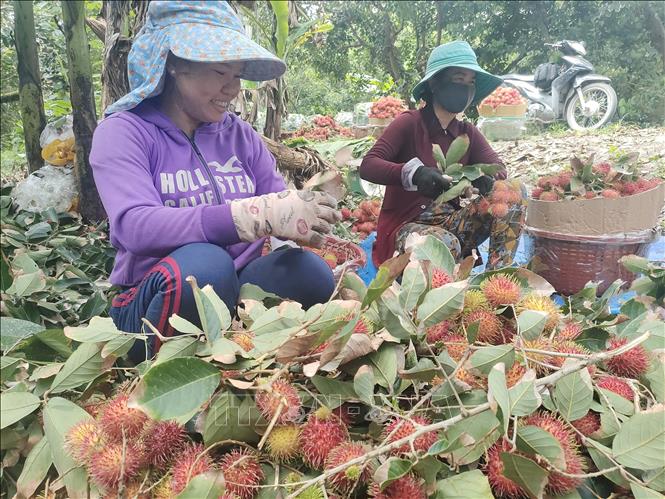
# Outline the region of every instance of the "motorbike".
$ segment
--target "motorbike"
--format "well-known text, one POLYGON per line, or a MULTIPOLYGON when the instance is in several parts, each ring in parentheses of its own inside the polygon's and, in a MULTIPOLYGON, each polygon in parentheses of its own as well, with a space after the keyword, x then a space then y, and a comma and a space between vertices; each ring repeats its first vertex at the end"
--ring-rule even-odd
POLYGON ((563 64, 546 63, 539 66, 533 75, 508 74, 501 76, 505 85, 516 88, 528 102, 527 119, 544 123, 550 123, 556 120, 565 120, 572 130, 588 130, 600 128, 611 120, 617 109, 618 99, 609 77, 594 73, 593 65, 583 57, 587 52, 582 42, 564 40, 559 42, 544 44, 560 51, 563 64))

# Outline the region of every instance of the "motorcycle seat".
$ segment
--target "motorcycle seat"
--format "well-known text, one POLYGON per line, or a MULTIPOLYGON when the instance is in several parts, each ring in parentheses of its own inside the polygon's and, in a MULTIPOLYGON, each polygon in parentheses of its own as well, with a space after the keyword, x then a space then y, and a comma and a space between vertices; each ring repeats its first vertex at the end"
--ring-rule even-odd
POLYGON ((504 80, 504 81, 508 79, 518 80, 528 82, 533 82, 534 80, 534 76, 532 75, 509 74, 508 74, 500 77, 504 80))

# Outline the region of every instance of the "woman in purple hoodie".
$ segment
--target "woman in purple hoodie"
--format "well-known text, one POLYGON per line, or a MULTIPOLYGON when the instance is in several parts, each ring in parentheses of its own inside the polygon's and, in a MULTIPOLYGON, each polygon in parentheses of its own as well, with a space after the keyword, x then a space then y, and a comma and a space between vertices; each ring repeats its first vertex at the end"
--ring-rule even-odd
MULTIPOLYGON (((145 25, 135 40, 127 61, 131 92, 109 107, 95 132, 90 159, 97 187, 109 218, 111 242, 118 251, 110 281, 123 289, 114 299, 110 313, 119 330, 141 333, 144 316, 166 337, 174 333, 167 320, 173 313, 199 324, 191 286, 184 279, 193 275, 201 287, 209 283, 234 313, 241 285, 248 282, 285 298, 296 300, 306 307, 329 300, 334 288, 333 276, 327 264, 312 252, 291 248, 260 256, 266 236, 318 247, 339 217, 336 200, 325 193, 288 190, 260 136, 246 123, 227 111, 229 103, 240 93, 240 79, 259 81, 277 78, 287 69, 283 62, 248 38, 238 17, 225 1, 152 1, 145 25)), ((137 342, 129 357, 137 362, 156 353, 161 343, 153 336, 146 350, 143 342, 137 342)))

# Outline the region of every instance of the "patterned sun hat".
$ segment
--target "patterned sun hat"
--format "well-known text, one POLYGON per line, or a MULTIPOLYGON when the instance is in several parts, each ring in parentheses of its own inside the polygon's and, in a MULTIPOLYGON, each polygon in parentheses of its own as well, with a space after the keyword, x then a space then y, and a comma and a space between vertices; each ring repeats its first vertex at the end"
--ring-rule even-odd
POLYGON ((283 61, 248 37, 238 16, 226 1, 167 1, 153 0, 149 5, 145 24, 133 42, 128 58, 128 75, 130 92, 105 110, 106 115, 134 108, 143 100, 160 94, 163 89, 165 64, 169 51, 178 57, 192 61, 205 62, 245 62, 242 79, 256 81, 270 80, 281 76, 287 68, 283 61))

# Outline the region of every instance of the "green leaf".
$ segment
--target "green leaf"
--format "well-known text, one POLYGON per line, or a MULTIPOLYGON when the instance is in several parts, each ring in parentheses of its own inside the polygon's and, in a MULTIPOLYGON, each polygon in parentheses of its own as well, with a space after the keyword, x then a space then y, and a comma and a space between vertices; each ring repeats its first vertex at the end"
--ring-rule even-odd
POLYGON ((581 371, 575 372, 561 378, 555 385, 553 398, 557 409, 562 416, 568 421, 573 421, 585 416, 587 414, 593 400, 593 388, 591 382, 590 376, 586 368, 581 371))
POLYGON ((64 335, 75 341, 82 343, 93 343, 110 341, 126 334, 117 329, 112 318, 93 317, 90 321, 89 325, 81 327, 64 327, 64 335))
POLYGON ((658 402, 665 403, 665 361, 658 359, 652 360, 652 367, 646 375, 651 391, 658 402))
POLYGON ((0 429, 3 429, 15 423, 36 410, 40 404, 40 399, 31 393, 25 392, 5 392, 0 395, 0 429))
POLYGON ((78 387, 95 379, 104 370, 104 361, 101 356, 102 344, 96 343, 84 343, 79 346, 67 360, 54 379, 50 389, 50 393, 58 393, 78 387))
POLYGON ((349 400, 354 400, 359 398, 355 391, 352 383, 348 382, 339 381, 335 379, 327 378, 319 375, 315 375, 310 379, 320 394, 325 396, 330 405, 337 407, 344 401, 349 400))
POLYGON ((9 379, 18 367, 23 360, 24 359, 10 357, 6 356, 2 356, 0 359, 0 382, 4 382, 9 379))
POLYGON ((366 309, 384 293, 384 292, 403 271, 409 261, 409 254, 403 254, 389 259, 380 266, 375 277, 371 282, 362 303, 362 308, 366 309))
POLYGON ((619 463, 629 467, 644 470, 648 470, 665 467, 665 424, 663 424, 665 413, 661 410, 649 413, 638 413, 625 422, 615 437, 612 446, 613 456, 619 463))
POLYGON ((375 382, 373 368, 367 365, 362 365, 357 371, 354 377, 354 390, 360 400, 371 406, 374 401, 374 390, 375 382))
MULTIPOLYGON (((612 468, 616 465, 606 456, 612 456, 612 450, 597 442, 594 441, 586 447, 591 458, 599 470, 603 470, 612 468)), ((621 487, 628 488, 629 483, 621 474, 618 470, 604 473, 605 477, 621 487)))
POLYGON ((46 288, 46 278, 42 270, 33 273, 23 274, 15 277, 10 287, 6 291, 7 295, 12 295, 18 298, 23 298, 28 297, 33 294, 42 291, 46 288))
POLYGON ((634 255, 627 255, 619 259, 619 263, 620 263, 628 270, 635 273, 639 274, 643 274, 647 273, 650 267, 649 261, 647 258, 634 255))
POLYGON ((560 443, 548 432, 536 426, 527 425, 527 426, 518 426, 516 444, 518 449, 529 454, 542 456, 559 469, 566 469, 565 457, 560 443))
POLYGON ((448 274, 452 276, 455 266, 455 261, 448 247, 439 239, 431 235, 428 235, 412 249, 412 258, 421 261, 430 261, 433 267, 440 268, 448 274))
POLYGON ((466 284, 462 282, 454 282, 438 288, 430 290, 425 296, 422 303, 418 308, 417 314, 418 320, 422 323, 425 328, 439 323, 455 315, 461 311, 463 307, 466 284))
POLYGON ((399 302, 404 310, 411 311, 418 303, 423 293, 427 288, 427 280, 419 261, 411 261, 407 266, 403 274, 399 296, 399 302))
POLYGON ((647 485, 650 488, 661 492, 665 491, 665 468, 659 468, 661 469, 649 470, 643 474, 642 479, 647 485))
POLYGON ((204 332, 198 327, 189 321, 183 318, 176 314, 173 314, 168 320, 170 325, 176 330, 181 333, 185 334, 200 335, 204 332))
POLYGON ((227 330, 231 327, 232 321, 231 315, 228 308, 221 298, 216 293, 211 285, 206 285, 200 290, 208 299, 213 306, 220 323, 221 330, 227 330))
POLYGON ((505 168, 503 165, 495 164, 477 164, 473 165, 480 168, 483 174, 493 177, 500 171, 505 168))
POLYGON ((479 470, 473 470, 454 475, 448 478, 438 481, 435 499, 494 499, 487 477, 479 470))
POLYGON ((529 379, 522 378, 524 379, 509 389, 509 393, 511 402, 511 414, 515 416, 526 416, 531 414, 542 404, 542 399, 535 386, 535 374, 529 379))
POLYGON ((209 471, 204 473, 197 475, 189 481, 186 487, 181 493, 177 495, 177 499, 215 499, 221 496, 225 489, 225 481, 222 471, 209 471))
POLYGON ((130 398, 129 407, 140 408, 153 419, 165 420, 189 417, 204 403, 210 399, 220 381, 220 372, 216 367, 202 360, 191 357, 174 358, 154 366, 149 369, 130 398))
POLYGON ((472 366, 484 374, 488 374, 494 365, 503 362, 508 370, 513 365, 515 356, 514 347, 509 344, 495 346, 478 348, 471 356, 469 360, 472 366))
POLYGON ((624 397, 606 389, 600 388, 599 391, 602 392, 603 398, 602 396, 601 401, 605 406, 608 401, 614 411, 620 414, 631 416, 635 413, 635 408, 633 402, 626 399, 624 397))
POLYGON ((498 363, 491 368, 488 378, 488 399, 495 414, 499 415, 497 411, 496 406, 501 410, 500 415, 499 420, 503 422, 503 432, 507 432, 511 414, 510 409, 510 397, 506 383, 505 372, 505 365, 502 363, 498 363))
POLYGON ((446 158, 441 148, 438 144, 433 144, 432 149, 433 156, 439 168, 442 172, 446 172, 447 164, 446 158))
POLYGON ((27 321, 19 319, 7 317, 0 317, 0 330, 2 331, 0 335, 0 348, 3 352, 7 352, 9 350, 21 341, 41 331, 45 330, 44 326, 27 321))
POLYGON ((436 364, 430 359, 422 356, 413 367, 407 370, 400 371, 399 376, 403 379, 425 381, 430 381, 438 374, 440 374, 440 370, 436 364))
POLYGON ((181 357, 192 357, 196 352, 199 343, 197 339, 192 337, 182 337, 163 343, 158 353, 155 361, 153 365, 155 366, 161 364, 170 359, 181 357))
POLYGON ((20 497, 32 497, 40 485, 46 477, 53 462, 50 445, 45 435, 30 451, 24 463, 23 468, 17 482, 17 495, 20 497))
POLYGON ((343 288, 347 288, 355 292, 358 296, 361 301, 363 300, 365 296, 367 291, 367 287, 362 279, 355 273, 348 272, 343 275, 343 288))
POLYGON ((435 202, 440 203, 444 203, 452 200, 462 195, 467 188, 472 186, 471 182, 467 179, 463 178, 456 184, 442 194, 437 198, 435 202))
POLYGON ((397 360, 398 350, 393 344, 383 344, 378 350, 367 357, 373 367, 374 374, 376 378, 376 382, 380 385, 390 390, 392 386, 397 378, 397 360))
POLYGON ((233 364, 236 360, 237 355, 242 355, 245 353, 241 346, 234 342, 224 337, 219 337, 212 343, 209 355, 215 360, 224 364, 233 364))
POLYGON ((518 332, 525 340, 533 340, 538 338, 541 334, 547 321, 548 314, 538 311, 526 310, 521 313, 517 319, 518 332))
POLYGON ((548 480, 548 475, 547 471, 531 460, 525 457, 515 454, 505 452, 501 452, 500 456, 504 466, 503 472, 505 476, 519 485, 525 490, 535 497, 542 497, 543 492, 548 480))
POLYGON ((45 437, 49 442, 54 465, 65 484, 69 497, 87 497, 88 477, 85 468, 76 464, 66 449, 65 440, 67 434, 71 428, 80 422, 94 420, 88 413, 74 403, 59 397, 49 399, 43 412, 45 437))
POLYGON ((283 58, 287 47, 286 47, 289 31, 289 9, 288 2, 285 2, 277 0, 271 0, 270 3, 274 12, 276 21, 276 30, 275 35, 276 47, 276 54, 279 58, 283 58))
POLYGON ((635 499, 663 499, 664 495, 657 492, 641 485, 635 483, 631 483, 630 487, 635 499))
POLYGON ((255 428, 262 420, 261 416, 252 397, 248 396, 239 397, 229 391, 218 393, 211 403, 203 418, 203 427, 200 431, 207 446, 220 441, 231 439, 251 443, 260 441, 255 428))
POLYGON ((452 452, 454 462, 460 465, 469 464, 480 458, 500 437, 500 422, 491 411, 485 411, 456 423, 448 430, 447 435, 448 439, 452 442, 464 433, 471 437, 468 443, 461 448, 452 452))
POLYGON ((414 464, 409 460, 396 457, 391 457, 377 468, 374 474, 374 481, 379 484, 381 490, 383 490, 396 480, 408 474, 414 464))
POLYGON ((447 164, 451 164, 460 162, 460 161, 469 148, 470 141, 468 135, 462 134, 454 139, 449 147, 447 152, 446 159, 447 164))
POLYGON ((196 306, 203 330, 206 336, 207 340, 211 343, 220 336, 222 328, 222 320, 214 303, 204 291, 199 288, 196 282, 193 278, 187 278, 192 286, 196 306))
POLYGON ((101 352, 101 355, 103 359, 110 357, 119 358, 127 354, 134 344, 137 339, 135 334, 131 336, 125 335, 117 337, 105 344, 101 352))

